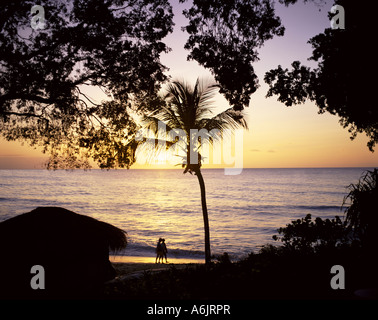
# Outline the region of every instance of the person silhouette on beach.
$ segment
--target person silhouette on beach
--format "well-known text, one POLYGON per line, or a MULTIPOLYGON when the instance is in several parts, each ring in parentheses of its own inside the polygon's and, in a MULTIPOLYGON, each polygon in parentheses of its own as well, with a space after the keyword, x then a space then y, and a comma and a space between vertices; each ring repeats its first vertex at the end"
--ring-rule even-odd
POLYGON ((156 254, 157 254, 156 257, 155 263, 160 263, 163 259, 163 255, 164 255, 163 251, 163 247, 161 241, 162 243, 162 238, 159 238, 158 243, 157 241, 156 254))
POLYGON ((165 257, 166 263, 168 263, 167 258, 167 253, 168 251, 165 243, 165 239, 163 237, 161 244, 163 255, 165 257))
POLYGON ((157 252, 155 263, 163 263, 163 258, 164 256, 167 264, 167 250, 165 242, 165 239, 161 238, 159 238, 156 249, 156 254, 157 252))

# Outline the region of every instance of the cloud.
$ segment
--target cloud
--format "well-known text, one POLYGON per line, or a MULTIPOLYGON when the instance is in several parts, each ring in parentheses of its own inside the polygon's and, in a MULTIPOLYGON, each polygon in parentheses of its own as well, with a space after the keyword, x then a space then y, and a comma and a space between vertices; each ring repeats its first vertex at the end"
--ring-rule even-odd
POLYGON ((256 149, 251 149, 248 151, 253 152, 259 152, 262 150, 256 149))

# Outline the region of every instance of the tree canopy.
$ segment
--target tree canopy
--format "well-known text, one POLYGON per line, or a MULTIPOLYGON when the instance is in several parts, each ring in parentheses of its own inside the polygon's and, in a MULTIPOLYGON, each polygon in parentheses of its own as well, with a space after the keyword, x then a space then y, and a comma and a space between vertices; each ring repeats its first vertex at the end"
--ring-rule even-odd
MULTIPOLYGON (((286 106, 290 106, 303 103, 307 100, 314 101, 319 108, 320 113, 326 112, 339 116, 341 125, 351 133, 351 139, 355 138, 358 133, 364 132, 369 139, 367 145, 371 152, 378 141, 378 110, 375 95, 375 83, 374 78, 378 71, 375 61, 375 53, 372 47, 375 27, 375 10, 370 10, 367 3, 348 0, 338 0, 334 3, 343 6, 345 13, 345 29, 336 29, 328 28, 323 32, 308 40, 314 50, 310 59, 317 62, 318 66, 312 69, 303 65, 298 61, 293 61, 291 70, 280 66, 266 73, 264 79, 270 86, 266 97, 277 95, 279 101, 283 102, 286 106)), ((288 5, 298 0, 283 0, 288 5)), ((330 13, 328 18, 332 19, 337 13, 330 13)))
MULTIPOLYGON (((92 157, 102 167, 128 167, 134 162, 136 143, 133 139, 138 126, 130 115, 130 110, 153 109, 162 104, 156 96, 162 85, 167 79, 166 70, 160 60, 161 53, 166 53, 170 50, 162 40, 173 29, 172 8, 168 0, 65 0, 61 1, 45 0, 39 3, 45 16, 44 21, 38 20, 39 10, 34 8, 35 1, 3 1, 0 6, 2 14, 0 18, 0 123, 1 135, 8 140, 21 140, 33 145, 39 145, 52 153, 51 167, 56 167, 65 159, 64 167, 86 166, 88 157, 92 157), (107 98, 100 102, 94 101, 88 93, 92 87, 100 88, 107 98), (84 151, 83 162, 77 160, 84 151), (33 28, 33 24, 41 24, 40 28, 33 28)), ((213 73, 219 88, 234 109, 239 111, 249 104, 249 98, 258 86, 258 80, 252 65, 258 58, 257 49, 275 35, 283 35, 284 29, 274 11, 273 2, 269 0, 234 0, 225 2, 194 0, 190 9, 183 12, 190 22, 184 29, 190 34, 185 48, 191 51, 187 59, 193 59, 213 73)))
MULTIPOLYGON (((284 34, 284 28, 281 24, 280 18, 275 15, 273 3, 269 0, 231 0, 227 1, 207 0, 194 0, 191 8, 184 11, 184 15, 189 19, 189 24, 184 28, 190 35, 185 47, 190 51, 188 59, 194 60, 211 71, 219 85, 220 91, 225 97, 235 110, 241 110, 249 105, 250 95, 255 92, 258 87, 258 80, 252 64, 258 60, 258 54, 257 49, 261 47, 265 41, 284 34)), ((187 0, 179 0, 184 3, 187 0)))
POLYGON ((134 0, 130 1, 110 0, 67 0, 63 1, 45 0, 40 3, 43 7, 45 15, 45 28, 35 29, 31 28, 33 1, 5 1, 1 2, 0 30, 0 122, 1 134, 8 140, 25 140, 33 145, 38 144, 56 153, 58 148, 66 148, 74 159, 79 147, 83 147, 99 162, 100 166, 112 167, 117 163, 124 167, 133 163, 133 153, 126 141, 129 134, 137 127, 128 114, 128 108, 137 101, 143 101, 157 93, 162 83, 167 77, 163 72, 167 69, 160 63, 160 54, 170 49, 160 40, 173 30, 172 9, 167 0, 134 0), (90 87, 96 87, 101 89, 107 97, 103 103, 97 103, 91 99, 86 89, 90 87))
MULTIPOLYGON (((0 134, 8 140, 23 140, 32 145, 41 145, 58 160, 62 151, 73 165, 83 166, 77 159, 82 151, 85 159, 92 157, 102 167, 129 167, 135 160, 135 135, 139 126, 131 115, 132 111, 157 109, 163 104, 157 94, 168 77, 167 68, 160 62, 160 55, 170 50, 162 40, 174 29, 172 7, 168 0, 45 0, 40 2, 45 14, 44 25, 40 28, 33 28, 36 12, 30 10, 36 3, 28 1, 3 1, 0 6, 2 14, 0 18, 0 134), (103 92, 105 98, 100 102, 93 100, 90 93, 94 87, 103 92)), ((377 112, 372 98, 373 82, 367 77, 376 72, 372 68, 373 52, 370 48, 373 13, 361 5, 348 0, 335 1, 346 7, 346 30, 328 29, 309 40, 314 49, 311 59, 318 62, 318 68, 311 69, 296 61, 292 71, 280 67, 265 74, 265 80, 270 86, 268 96, 275 95, 288 106, 301 103, 308 99, 316 102, 321 113, 326 111, 339 115, 343 126, 348 127, 354 138, 358 132, 365 132, 370 139, 368 146, 372 150, 378 138, 377 125, 377 112)), ((284 27, 276 14, 273 0, 230 0, 226 1, 204 0, 193 0, 189 9, 183 12, 189 23, 182 28, 190 35, 184 47, 188 50, 188 58, 211 71, 219 89, 234 110, 238 111, 249 105, 250 96, 258 87, 258 79, 252 64, 259 60, 258 50, 267 40, 284 34, 284 27)), ((293 5, 298 0, 277 0, 286 5, 293 5)), ((52 168, 60 161, 51 161, 52 168)))

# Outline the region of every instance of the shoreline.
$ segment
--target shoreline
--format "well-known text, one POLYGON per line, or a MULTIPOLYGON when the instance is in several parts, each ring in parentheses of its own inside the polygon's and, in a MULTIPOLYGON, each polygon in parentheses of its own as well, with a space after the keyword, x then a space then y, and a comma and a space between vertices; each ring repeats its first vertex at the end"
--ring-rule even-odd
MULTIPOLYGON (((110 255, 108 260, 112 263, 136 264, 138 264, 155 265, 155 257, 147 256, 126 256, 114 255, 110 255)), ((179 264, 204 264, 205 260, 203 259, 185 258, 181 258, 169 257, 168 255, 168 263, 157 263, 156 265, 161 266, 167 266, 179 264)))
POLYGON ((123 281, 129 278, 138 278, 142 276, 145 272, 156 272, 168 270, 172 267, 179 269, 186 268, 192 266, 204 265, 204 260, 200 259, 190 259, 180 258, 182 259, 174 258, 168 259, 168 263, 155 263, 155 258, 151 257, 135 256, 113 256, 108 258, 116 272, 116 277, 112 280, 109 281, 109 283, 116 283, 119 281, 123 281))

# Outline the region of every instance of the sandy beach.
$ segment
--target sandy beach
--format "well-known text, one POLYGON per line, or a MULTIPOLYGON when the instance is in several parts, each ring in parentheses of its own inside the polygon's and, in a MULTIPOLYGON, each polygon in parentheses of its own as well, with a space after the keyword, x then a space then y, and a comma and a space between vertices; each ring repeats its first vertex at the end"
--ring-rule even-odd
MULTIPOLYGON (((127 256, 113 255, 115 256, 110 255, 109 258, 110 262, 115 263, 140 263, 151 264, 155 264, 155 257, 145 256, 127 256)), ((164 265, 175 264, 181 264, 200 263, 198 264, 204 263, 204 259, 200 259, 180 258, 172 258, 168 256, 168 263, 164 263, 164 265)), ((163 264, 159 264, 157 265, 161 265, 163 264)))
POLYGON ((167 263, 155 263, 155 258, 153 257, 122 256, 110 256, 109 260, 110 260, 117 273, 117 278, 121 278, 131 274, 137 273, 143 271, 162 271, 167 269, 173 266, 178 269, 197 265, 205 263, 203 260, 195 259, 187 259, 169 258, 167 263))
POLYGON ((136 263, 138 262, 126 263, 118 262, 116 263, 112 263, 112 264, 115 269, 117 273, 117 275, 116 279, 124 278, 126 276, 136 273, 147 271, 155 271, 157 272, 166 270, 173 266, 177 269, 185 268, 191 266, 195 266, 196 264, 189 263, 187 264, 184 263, 180 264, 166 264, 144 263, 136 263))

